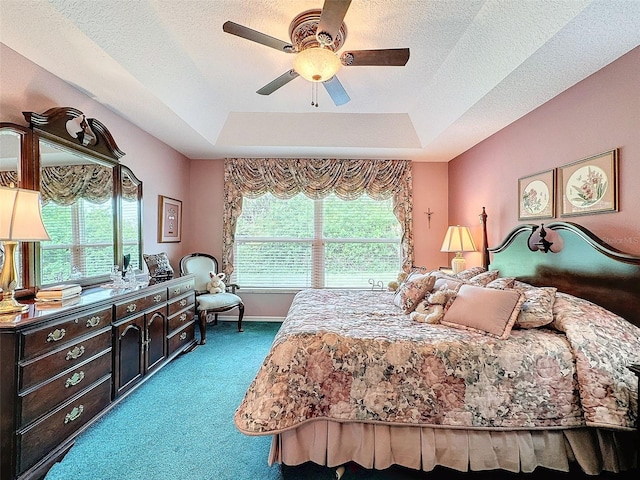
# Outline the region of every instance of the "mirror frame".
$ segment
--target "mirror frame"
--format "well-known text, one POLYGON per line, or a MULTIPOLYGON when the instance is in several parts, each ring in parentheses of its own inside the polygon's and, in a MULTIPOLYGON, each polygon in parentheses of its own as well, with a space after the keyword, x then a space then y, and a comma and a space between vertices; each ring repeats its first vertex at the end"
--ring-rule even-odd
MULTIPOLYGON (((138 209, 139 269, 142 270, 143 234, 143 224, 142 181, 138 179, 130 168, 120 164, 120 159, 126 154, 120 150, 108 129, 96 119, 88 118, 80 111, 71 107, 54 107, 42 113, 23 112, 23 116, 30 126, 26 127, 10 123, 0 123, 0 128, 13 130, 21 136, 19 187, 40 191, 40 140, 43 139, 50 143, 64 147, 95 161, 109 165, 113 170, 113 201, 116 207, 113 224, 114 240, 114 265, 123 266, 122 201, 122 172, 126 172, 138 187, 138 209), (67 128, 68 121, 81 126, 83 132, 75 131, 81 135, 72 136, 73 130, 67 128)), ((22 257, 22 278, 23 288, 16 292, 16 297, 32 295, 40 284, 39 253, 39 243, 23 243, 20 253, 22 257)), ((83 285, 90 286, 109 278, 109 272, 105 272, 105 277, 86 277, 79 280, 83 285)))

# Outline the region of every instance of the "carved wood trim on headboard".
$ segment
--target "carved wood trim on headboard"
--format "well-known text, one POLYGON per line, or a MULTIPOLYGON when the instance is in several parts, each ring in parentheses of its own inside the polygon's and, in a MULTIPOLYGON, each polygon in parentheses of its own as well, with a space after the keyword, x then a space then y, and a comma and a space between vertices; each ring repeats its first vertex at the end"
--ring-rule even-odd
POLYGON ((522 281, 538 286, 556 286, 558 290, 597 303, 640 327, 640 258, 615 249, 585 228, 577 224, 566 222, 554 222, 544 225, 545 230, 554 230, 561 238, 564 245, 559 253, 532 251, 528 248, 528 238, 534 226, 530 224, 521 225, 512 230, 498 246, 487 249, 493 256, 490 269, 500 271, 501 276, 513 276, 522 281))

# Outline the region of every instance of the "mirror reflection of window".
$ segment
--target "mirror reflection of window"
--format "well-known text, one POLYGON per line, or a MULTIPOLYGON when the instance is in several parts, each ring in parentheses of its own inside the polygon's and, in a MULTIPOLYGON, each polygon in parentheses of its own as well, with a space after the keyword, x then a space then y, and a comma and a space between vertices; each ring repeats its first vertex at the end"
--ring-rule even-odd
POLYGON ((83 279, 107 275, 114 263, 114 226, 115 210, 113 198, 114 192, 112 167, 42 140, 40 144, 41 163, 40 168, 40 189, 43 203, 42 212, 44 224, 52 240, 40 243, 40 284, 46 285, 62 281, 83 279))
MULTIPOLYGON (((11 187, 15 187, 19 186, 19 170, 21 154, 21 144, 22 140, 21 135, 9 128, 0 128, 0 186, 11 187)), ((17 289, 22 288, 22 266, 21 243, 19 242, 15 250, 15 263, 18 283, 17 289)), ((4 248, 0 240, 0 268, 4 262, 4 248)))
POLYGON ((127 169, 123 168, 122 173, 122 231, 123 253, 135 270, 141 270, 140 260, 141 256, 140 219, 141 217, 139 195, 140 182, 127 169))

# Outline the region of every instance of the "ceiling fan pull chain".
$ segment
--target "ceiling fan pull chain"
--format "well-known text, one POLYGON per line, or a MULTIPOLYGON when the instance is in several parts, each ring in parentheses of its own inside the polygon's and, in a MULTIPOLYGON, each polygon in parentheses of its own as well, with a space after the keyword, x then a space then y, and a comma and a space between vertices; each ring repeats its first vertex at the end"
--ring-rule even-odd
POLYGON ((317 107, 318 107, 318 83, 316 82, 312 82, 312 100, 311 105, 317 107))

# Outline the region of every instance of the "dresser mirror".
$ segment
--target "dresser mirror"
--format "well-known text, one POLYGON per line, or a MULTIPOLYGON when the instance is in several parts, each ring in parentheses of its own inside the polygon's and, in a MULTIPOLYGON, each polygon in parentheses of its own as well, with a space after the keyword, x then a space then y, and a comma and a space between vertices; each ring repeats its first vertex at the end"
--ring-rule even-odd
MULTIPOLYGON (((8 123, 0 123, 0 186, 13 187, 32 188, 32 184, 24 181, 22 173, 28 167, 28 163, 32 157, 30 154, 31 142, 31 131, 25 127, 8 123)), ((27 245, 23 245, 19 243, 16 249, 16 263, 18 288, 21 288, 24 282, 28 277, 28 273, 23 272, 22 264, 21 260, 24 255, 28 255, 27 245)), ((2 242, 0 242, 0 267, 4 261, 4 250, 2 242)))
POLYGON ((16 253, 19 284, 16 296, 32 293, 35 286, 43 286, 70 281, 87 286, 107 282, 114 265, 122 269, 130 263, 138 272, 142 267, 142 183, 129 168, 118 163, 124 152, 120 151, 107 128, 97 120, 85 117, 83 113, 73 108, 64 107, 50 109, 43 113, 23 112, 30 128, 4 123, 0 124, 0 185, 13 185, 41 191, 42 217, 51 241, 23 245, 16 253))

